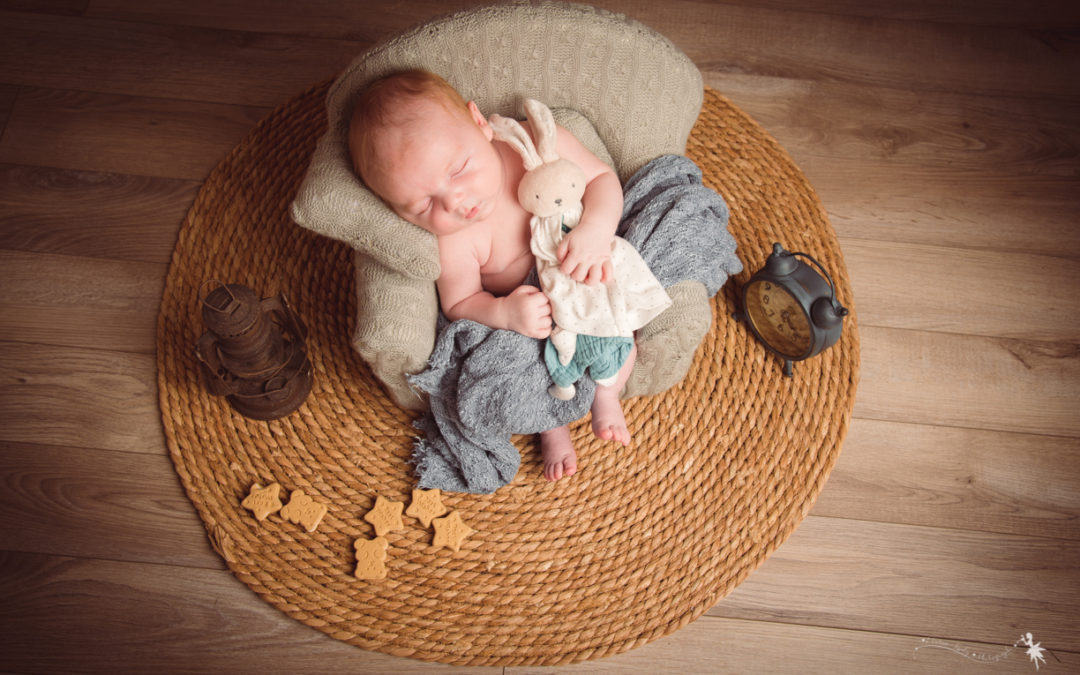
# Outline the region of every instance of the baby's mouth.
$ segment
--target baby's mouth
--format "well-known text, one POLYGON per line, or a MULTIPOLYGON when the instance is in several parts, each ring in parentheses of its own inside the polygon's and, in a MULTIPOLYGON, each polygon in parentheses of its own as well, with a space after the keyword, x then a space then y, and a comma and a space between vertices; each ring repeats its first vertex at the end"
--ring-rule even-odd
POLYGON ((464 220, 471 220, 475 218, 479 214, 481 206, 482 205, 478 204, 467 211, 464 216, 464 220))

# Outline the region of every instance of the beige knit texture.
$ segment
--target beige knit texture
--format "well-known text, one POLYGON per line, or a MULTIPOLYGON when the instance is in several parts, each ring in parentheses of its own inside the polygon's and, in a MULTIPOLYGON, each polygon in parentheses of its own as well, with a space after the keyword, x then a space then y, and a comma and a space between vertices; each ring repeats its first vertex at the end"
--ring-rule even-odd
MULTIPOLYGON (((375 47, 355 59, 332 85, 327 96, 328 130, 318 142, 309 169, 290 210, 293 219, 303 227, 350 244, 359 254, 358 264, 376 263, 356 279, 361 300, 354 344, 400 404, 413 409, 424 406, 405 382, 404 374, 421 368, 430 354, 437 313, 433 285, 440 272, 435 238, 429 233, 399 218, 359 182, 352 170, 347 147, 348 120, 355 95, 371 80, 397 70, 420 67, 441 75, 485 112, 519 117, 523 99, 536 98, 556 110, 556 119, 593 151, 611 164, 623 182, 649 161, 664 154, 682 154, 703 100, 703 84, 697 68, 674 44, 651 29, 624 16, 584 6, 550 2, 523 2, 468 9, 424 24, 375 47), (403 313, 400 297, 423 299, 403 313), (407 371, 393 373, 399 362, 407 371)), ((643 394, 662 390, 646 386, 643 394)))

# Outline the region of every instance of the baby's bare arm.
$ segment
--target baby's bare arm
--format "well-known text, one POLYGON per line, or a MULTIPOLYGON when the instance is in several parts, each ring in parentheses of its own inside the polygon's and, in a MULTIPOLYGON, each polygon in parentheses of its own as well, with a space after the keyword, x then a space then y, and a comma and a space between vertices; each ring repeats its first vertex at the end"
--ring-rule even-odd
POLYGON ((558 151, 561 156, 578 164, 584 170, 588 182, 582 201, 584 208, 581 221, 561 242, 557 252, 561 261, 560 269, 576 280, 592 283, 606 282, 612 278, 610 258, 611 244, 621 217, 623 206, 623 194, 621 185, 613 169, 600 160, 567 131, 558 127, 558 151))
POLYGON ((437 282, 442 310, 449 320, 469 319, 496 329, 513 330, 533 338, 545 338, 551 333, 551 308, 547 298, 537 287, 521 285, 505 297, 499 297, 483 288, 479 260, 465 248, 455 245, 459 243, 440 237, 439 244, 441 274, 437 282))
POLYGON ((470 319, 496 329, 513 330, 529 337, 541 339, 550 336, 552 324, 550 303, 542 291, 534 286, 521 285, 505 297, 498 297, 486 291, 476 293, 460 301, 446 313, 451 320, 470 319))
POLYGON ((581 221, 560 243, 557 253, 560 259, 560 269, 577 281, 591 283, 608 282, 613 276, 610 258, 611 244, 622 213, 623 195, 617 176, 611 171, 599 175, 588 184, 583 199, 584 210, 581 221))

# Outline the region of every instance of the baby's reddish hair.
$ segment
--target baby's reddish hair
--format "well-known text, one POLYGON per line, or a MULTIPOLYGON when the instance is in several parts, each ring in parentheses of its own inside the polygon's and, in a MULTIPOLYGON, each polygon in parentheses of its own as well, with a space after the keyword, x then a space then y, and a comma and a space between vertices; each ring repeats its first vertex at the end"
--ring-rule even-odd
POLYGON ((415 116, 410 114, 409 102, 418 99, 433 100, 442 104, 450 113, 463 115, 469 118, 469 111, 466 102, 456 89, 440 76, 425 70, 415 69, 395 72, 378 78, 367 85, 357 97, 350 120, 349 133, 349 148, 355 171, 362 180, 374 154, 374 140, 379 130, 415 120, 415 116))

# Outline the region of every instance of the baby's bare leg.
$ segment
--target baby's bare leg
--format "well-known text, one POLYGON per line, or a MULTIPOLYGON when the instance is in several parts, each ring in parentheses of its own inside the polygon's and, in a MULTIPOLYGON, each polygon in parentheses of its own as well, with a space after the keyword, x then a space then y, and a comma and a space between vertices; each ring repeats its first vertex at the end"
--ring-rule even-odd
POLYGON ((540 440, 542 457, 544 464, 544 475, 547 480, 554 481, 573 475, 577 469, 577 456, 572 443, 569 430, 566 425, 540 433, 540 440))
POLYGON ((619 398, 619 394, 631 374, 636 356, 637 349, 635 344, 618 373, 614 382, 607 386, 597 385, 592 408, 592 427, 595 435, 602 440, 614 440, 624 445, 629 445, 631 438, 619 398))

